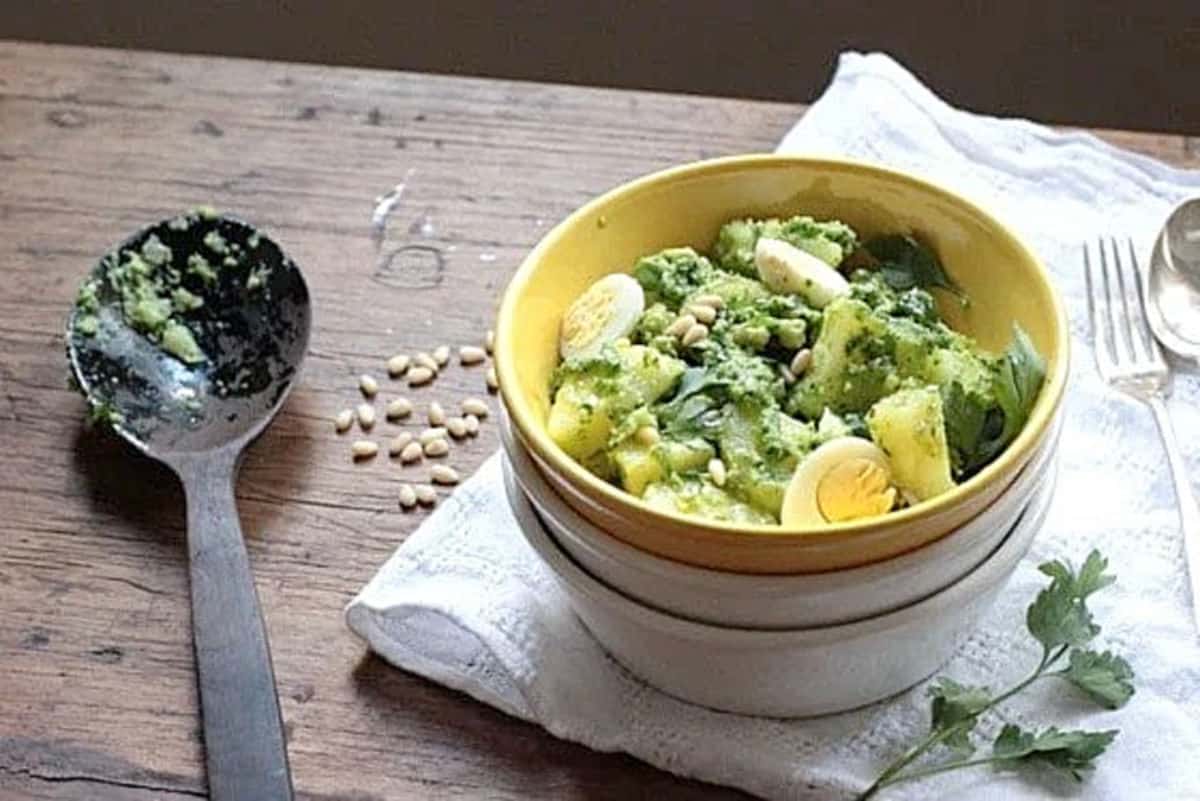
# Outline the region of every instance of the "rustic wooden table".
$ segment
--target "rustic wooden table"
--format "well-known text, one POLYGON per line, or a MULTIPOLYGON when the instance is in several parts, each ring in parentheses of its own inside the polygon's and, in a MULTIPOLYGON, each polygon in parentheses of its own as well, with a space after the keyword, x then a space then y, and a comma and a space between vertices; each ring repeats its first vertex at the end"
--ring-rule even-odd
MULTIPOLYGON (((202 202, 237 211, 275 235, 305 270, 316 301, 316 329, 301 383, 279 419, 247 456, 239 484, 240 509, 271 639, 298 797, 344 801, 417 798, 735 798, 737 793, 675 779, 624 756, 592 753, 381 662, 342 626, 342 606, 423 517, 397 510, 398 466, 383 459, 355 467, 329 422, 333 412, 356 401, 356 376, 395 352, 477 342, 489 323, 499 290, 526 250, 559 218, 586 199, 639 173, 712 155, 770 149, 803 109, 792 105, 233 60, 0 43, 0 799, 181 799, 205 796, 189 619, 182 497, 171 475, 110 438, 83 430, 83 401, 66 387, 61 326, 80 278, 103 250, 142 224, 202 202), (382 248, 395 259, 379 260, 368 224, 375 197, 403 180, 407 187, 382 248)), ((1177 164, 1200 166, 1198 141, 1176 136, 1103 132, 1104 138, 1177 164)), ((483 371, 451 369, 427 397, 482 394, 483 371)), ((498 445, 491 425, 453 457, 468 472, 498 445)))

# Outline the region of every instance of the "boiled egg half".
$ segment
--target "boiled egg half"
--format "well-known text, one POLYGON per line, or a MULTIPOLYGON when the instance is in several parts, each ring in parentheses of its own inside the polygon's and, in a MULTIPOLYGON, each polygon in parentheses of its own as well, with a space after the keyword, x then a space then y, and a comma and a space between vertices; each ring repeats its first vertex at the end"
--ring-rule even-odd
POLYGON ((614 273, 599 279, 572 303, 563 317, 560 332, 560 352, 563 359, 594 354, 605 344, 627 336, 631 333, 644 310, 644 293, 639 283, 628 274, 614 273))
POLYGON ((890 465, 886 454, 874 443, 859 437, 843 436, 829 440, 811 452, 799 463, 785 492, 781 513, 781 523, 785 526, 806 527, 869 518, 884 514, 892 509, 896 500, 896 489, 892 486, 890 465))
POLYGON ((764 237, 757 240, 755 251, 755 264, 759 277, 767 287, 778 293, 799 295, 814 308, 823 308, 835 298, 849 292, 849 284, 839 272, 820 259, 782 240, 764 237))

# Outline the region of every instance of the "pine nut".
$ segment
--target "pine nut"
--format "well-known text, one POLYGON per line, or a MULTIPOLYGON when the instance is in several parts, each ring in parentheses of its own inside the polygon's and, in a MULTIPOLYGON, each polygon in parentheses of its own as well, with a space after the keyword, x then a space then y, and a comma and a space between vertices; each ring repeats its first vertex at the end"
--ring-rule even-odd
POLYGON ((358 405, 356 409, 356 413, 361 429, 368 430, 374 426, 376 419, 376 415, 374 407, 370 404, 365 402, 358 405))
POLYGON ((464 413, 472 415, 478 418, 485 418, 488 414, 489 408, 486 402, 477 398, 467 398, 462 403, 461 407, 464 413))
POLYGON ((682 339, 682 343, 685 347, 689 347, 706 339, 709 333, 709 329, 703 324, 697 323, 687 330, 682 339))
POLYGON ((688 313, 692 316, 699 322, 710 326, 715 320, 717 316, 717 312, 715 308, 705 305, 695 304, 687 308, 688 313))
POLYGON ((796 352, 790 364, 789 369, 794 376, 799 376, 803 375, 811 364, 812 358, 812 350, 805 348, 796 352))
POLYGON ((421 432, 418 436, 417 440, 421 445, 425 445, 437 439, 444 439, 447 433, 445 427, 432 427, 421 432))
POLYGON ((446 345, 442 345, 437 347, 432 353, 432 357, 434 361, 439 368, 447 364, 450 358, 450 347, 446 345))
POLYGON ((413 412, 413 405, 407 398, 401 397, 392 400, 387 405, 385 411, 387 419, 392 420, 408 417, 413 412))
POLYGON ((418 500, 416 492, 412 485, 408 484, 402 484, 399 490, 399 503, 402 508, 409 509, 417 505, 418 500))
POLYGON ((375 442, 368 440, 355 440, 351 446, 351 451, 352 455, 355 460, 373 458, 378 452, 378 446, 375 442))
POLYGON ((719 487, 723 487, 727 478, 727 473, 725 465, 721 459, 717 458, 713 458, 708 463, 707 467, 714 484, 719 487))
POLYGON ((473 437, 478 434, 480 427, 479 419, 474 415, 470 414, 466 414, 463 418, 468 435, 473 437))
POLYGON ((789 367, 781 365, 779 368, 780 375, 788 386, 789 385, 794 384, 797 379, 794 373, 793 374, 789 367))
POLYGON ((408 370, 411 363, 410 356, 403 354, 392 356, 386 363, 388 373, 390 377, 395 378, 401 377, 408 370))
POLYGON ((418 461, 422 458, 423 452, 422 444, 414 441, 407 444, 400 453, 400 459, 402 463, 406 464, 418 461))
POLYGON ((435 376, 435 371, 425 366, 419 366, 408 369, 407 378, 409 386, 413 387, 423 385, 429 383, 435 376))
POLYGON ((724 299, 719 295, 710 293, 701 295, 693 299, 693 304, 707 306, 717 310, 723 309, 725 303, 724 299))
POLYGON ((495 334, 494 330, 490 329, 486 332, 485 341, 485 349, 488 354, 492 354, 494 349, 494 344, 495 334))
POLYGON ((645 446, 651 446, 658 443, 660 439, 659 431, 652 426, 647 425, 639 428, 635 433, 635 437, 638 442, 645 446))
POLYGON ((349 409, 343 409, 335 416, 334 420, 335 430, 339 433, 343 433, 349 429, 353 423, 355 416, 353 411, 349 409))
POLYGON ((446 414, 440 403, 435 401, 430 403, 428 411, 428 417, 429 423, 433 426, 443 426, 446 421, 446 414))
POLYGON ((372 398, 377 394, 379 389, 378 382, 371 375, 363 374, 359 380, 359 386, 362 393, 366 398, 372 398))
POLYGON ((450 450, 449 442, 445 439, 435 439, 424 445, 423 450, 425 455, 429 457, 441 457, 447 455, 450 450))
POLYGON ((400 433, 390 441, 388 451, 390 456, 395 457, 401 455, 404 450, 413 440, 413 435, 409 432, 405 431, 400 433))
POLYGON ((435 359, 428 353, 422 352, 416 355, 413 360, 415 365, 426 368, 436 374, 439 370, 439 366, 435 359))
POLYGON ((487 354, 484 349, 476 346, 464 346, 459 349, 459 354, 460 360, 463 365, 472 365, 480 363, 486 360, 487 354))
POLYGON ((435 489, 428 485, 415 485, 414 490, 418 502, 424 505, 432 505, 436 503, 437 499, 437 493, 435 489))
POLYGON ((497 374, 494 366, 489 366, 486 376, 486 384, 489 391, 494 393, 494 392, 498 391, 499 386, 497 374))
POLYGON ((449 434, 456 439, 462 439, 468 435, 468 430, 466 420, 462 417, 453 417, 446 420, 445 425, 449 434))
POLYGON ((692 314, 682 314, 663 331, 667 336, 678 337, 683 336, 692 327, 696 324, 697 320, 692 314))
POLYGON ((456 484, 460 481, 460 477, 457 471, 453 468, 446 465, 438 464, 432 466, 430 473, 431 479, 434 483, 446 485, 452 485, 456 484))

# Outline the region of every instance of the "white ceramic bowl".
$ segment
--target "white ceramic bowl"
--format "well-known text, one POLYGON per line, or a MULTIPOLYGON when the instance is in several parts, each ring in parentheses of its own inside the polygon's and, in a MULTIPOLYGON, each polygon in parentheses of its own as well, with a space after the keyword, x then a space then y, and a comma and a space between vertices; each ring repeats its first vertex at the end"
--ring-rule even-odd
POLYGON ((1052 465, 1045 481, 1035 491, 1029 505, 1000 547, 974 570, 944 590, 905 608, 852 623, 816 628, 770 631, 711 626, 662 613, 621 595, 588 574, 560 549, 542 526, 526 496, 512 492, 514 513, 527 540, 555 575, 580 618, 606 650, 625 667, 659 689, 684 700, 723 711, 766 716, 793 717, 821 715, 858 707, 901 691, 931 674, 950 657, 1001 589, 1041 527, 1052 495, 1056 468, 1052 465))
POLYGON ((914 603, 952 584, 976 567, 995 550, 1028 504, 1032 493, 1045 481, 1057 443, 1059 422, 1012 484, 981 514, 945 537, 909 553, 861 567, 816 574, 767 576, 726 572, 689 566, 645 552, 607 534, 577 513, 550 486, 511 427, 506 415, 502 415, 501 438, 516 485, 509 490, 525 494, 554 541, 589 573, 613 589, 641 603, 676 616, 715 625, 762 629, 789 629, 831 625, 865 618, 914 603))

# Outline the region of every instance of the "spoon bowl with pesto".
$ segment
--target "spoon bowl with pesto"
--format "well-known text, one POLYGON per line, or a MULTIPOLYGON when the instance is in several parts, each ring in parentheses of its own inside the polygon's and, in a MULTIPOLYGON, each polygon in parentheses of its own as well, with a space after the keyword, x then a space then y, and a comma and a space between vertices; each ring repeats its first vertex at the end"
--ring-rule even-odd
POLYGON ((82 287, 68 322, 67 349, 74 378, 87 399, 93 419, 103 422, 143 453, 168 465, 180 478, 186 491, 193 626, 211 797, 217 801, 252 798, 274 801, 293 797, 269 647, 233 497, 236 472, 244 448, 262 432, 286 400, 307 349, 311 323, 310 295, 300 270, 274 242, 243 221, 202 209, 148 226, 102 257, 82 287))

